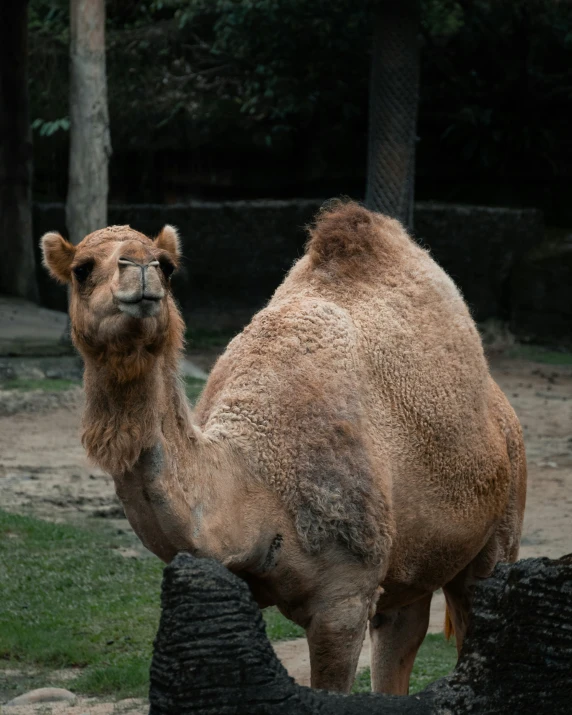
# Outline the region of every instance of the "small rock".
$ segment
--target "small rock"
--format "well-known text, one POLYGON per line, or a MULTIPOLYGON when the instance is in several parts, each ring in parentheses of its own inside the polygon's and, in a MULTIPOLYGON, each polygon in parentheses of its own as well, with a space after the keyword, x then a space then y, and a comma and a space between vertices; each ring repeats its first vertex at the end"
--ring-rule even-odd
POLYGON ((75 700, 75 694, 68 690, 60 688, 39 688, 19 696, 6 703, 5 707, 14 706, 18 706, 38 703, 61 702, 66 702, 75 700))

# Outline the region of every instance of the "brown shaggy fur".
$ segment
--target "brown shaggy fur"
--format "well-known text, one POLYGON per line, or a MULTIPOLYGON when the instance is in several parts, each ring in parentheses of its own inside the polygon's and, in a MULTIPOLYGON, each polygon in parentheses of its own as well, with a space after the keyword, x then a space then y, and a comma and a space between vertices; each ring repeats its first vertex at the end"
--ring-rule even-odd
POLYGON ((371 270, 378 270, 380 266, 389 265, 398 258, 402 238, 400 226, 390 219, 382 215, 370 212, 356 203, 337 200, 325 203, 317 217, 315 224, 309 228, 310 238, 307 245, 307 253, 314 268, 326 268, 337 273, 346 281, 361 281, 368 278, 371 270), (384 240, 380 242, 380 232, 384 233, 384 240))
POLYGON ((113 227, 88 236, 73 252, 53 234, 44 239, 45 262, 56 277, 72 280, 71 315, 74 341, 86 360, 84 442, 89 455, 112 474, 130 522, 148 548, 167 561, 181 549, 216 558, 247 580, 261 606, 277 604, 282 612, 307 629, 314 687, 350 690, 368 617, 372 642, 372 685, 379 692, 406 693, 416 651, 427 629, 431 594, 442 586, 447 599, 449 619, 460 648, 467 625, 473 587, 498 561, 517 558, 526 489, 526 467, 520 426, 508 402, 490 376, 477 330, 459 293, 450 279, 393 219, 371 213, 357 204, 336 202, 323 209, 311 230, 306 255, 294 266, 270 302, 231 343, 214 368, 192 418, 176 374, 184 328, 165 277, 160 277, 166 294, 152 317, 129 317, 135 308, 121 296, 138 294, 138 264, 159 272, 156 262, 176 263, 179 246, 176 232, 168 226, 154 242, 127 227, 113 227), (71 271, 86 259, 94 263, 90 276, 80 285, 71 271))

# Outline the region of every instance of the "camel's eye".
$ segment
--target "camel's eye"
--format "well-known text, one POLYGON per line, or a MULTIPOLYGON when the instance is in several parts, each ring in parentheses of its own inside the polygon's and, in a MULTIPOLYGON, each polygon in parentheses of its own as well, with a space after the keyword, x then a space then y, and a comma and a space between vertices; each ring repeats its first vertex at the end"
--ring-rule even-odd
POLYGON ((160 267, 166 279, 169 280, 175 270, 175 266, 172 262, 167 259, 160 259, 160 267))
POLYGON ((77 280, 80 284, 85 281, 92 271, 94 266, 94 261, 87 261, 78 265, 73 268, 73 272, 77 280))

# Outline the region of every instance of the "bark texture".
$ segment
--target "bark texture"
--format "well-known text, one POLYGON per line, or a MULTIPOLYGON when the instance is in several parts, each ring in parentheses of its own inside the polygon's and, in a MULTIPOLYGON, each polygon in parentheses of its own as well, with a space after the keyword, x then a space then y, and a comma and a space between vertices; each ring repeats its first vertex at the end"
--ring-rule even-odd
POLYGON ((259 609, 253 601, 246 585, 213 560, 202 560, 180 553, 164 571, 161 619, 151 668, 150 715, 216 714, 221 715, 273 714, 381 715, 397 713, 408 715, 517 714, 522 715, 562 715, 569 713, 572 700, 572 556, 558 560, 532 559, 497 567, 493 576, 476 588, 474 617, 454 674, 433 683, 421 693, 410 696, 357 695, 347 696, 296 686, 277 659, 267 638, 259 609))
POLYGON ((32 236, 31 193, 32 159, 32 146, 28 106, 27 69, 27 0, 3 0, 0 4, 0 247, 0 291, 9 294, 36 301, 38 297, 32 236))
POLYGON ((70 50, 70 140, 69 181, 66 208, 66 220, 71 241, 76 244, 87 234, 107 225, 108 164, 111 153, 107 96, 105 48, 105 0, 70 0, 71 41, 70 50))
POLYGON ((419 21, 419 0, 379 0, 373 7, 373 37, 370 88, 368 160, 366 205, 370 209, 398 219, 408 228, 412 228, 414 188, 416 130, 419 83, 419 52, 418 43, 419 21))
POLYGON ((446 688, 435 687, 437 712, 472 713, 564 714, 572 711, 572 554, 559 560, 541 559, 527 559, 512 565, 502 565, 478 588, 472 621, 459 662, 446 688))

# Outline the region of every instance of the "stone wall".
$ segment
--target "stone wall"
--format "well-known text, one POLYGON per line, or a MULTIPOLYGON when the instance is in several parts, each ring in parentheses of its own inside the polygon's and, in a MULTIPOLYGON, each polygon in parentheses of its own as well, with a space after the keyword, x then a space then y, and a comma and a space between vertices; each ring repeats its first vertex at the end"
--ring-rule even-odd
POLYGON ((556 240, 549 240, 528 252, 516 266, 511 283, 511 313, 510 330, 521 340, 562 346, 572 348, 572 235, 565 235, 556 240))
MULTIPOLYGON (((149 235, 155 235, 166 222, 177 226, 181 233, 185 258, 182 269, 174 281, 174 289, 187 321, 195 327, 214 329, 236 329, 241 327, 269 298, 295 260, 303 253, 306 236, 305 227, 322 204, 321 200, 194 202, 183 205, 110 205, 108 221, 112 224, 128 224, 149 235)), ((508 319, 511 313, 511 285, 514 270, 528 252, 543 241, 543 220, 540 211, 419 203, 415 209, 415 235, 459 285, 477 321, 493 317, 508 319)), ((34 233, 37 240, 47 230, 65 231, 65 216, 63 204, 35 204, 34 209, 34 233)), ((65 291, 50 281, 42 269, 39 276, 42 303, 47 307, 65 309, 65 291)))
POLYGON ((424 203, 417 204, 414 225, 415 234, 419 241, 430 249, 432 255, 454 280, 461 289, 475 319, 481 321, 491 318, 509 319, 511 311, 511 298, 510 285, 515 268, 530 249, 543 242, 544 228, 542 212, 532 209, 513 209, 424 203))

